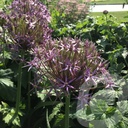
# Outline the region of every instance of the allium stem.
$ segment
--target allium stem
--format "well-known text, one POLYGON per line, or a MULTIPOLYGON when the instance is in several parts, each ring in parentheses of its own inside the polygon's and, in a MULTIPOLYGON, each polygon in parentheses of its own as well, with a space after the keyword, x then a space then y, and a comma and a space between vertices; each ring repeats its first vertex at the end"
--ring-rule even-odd
MULTIPOLYGON (((22 79, 22 62, 19 63, 18 76, 18 84, 17 88, 16 101, 16 108, 15 113, 11 119, 10 120, 8 124, 10 125, 15 119, 18 115, 20 103, 21 97, 21 85, 22 81, 21 83, 22 79)), ((19 126, 15 125, 14 128, 17 128, 19 126)))
POLYGON ((31 72, 29 72, 28 75, 29 75, 28 82, 28 110, 29 110, 31 105, 30 104, 30 83, 29 83, 31 79, 31 72))
MULTIPOLYGON (((21 93, 22 79, 22 67, 23 63, 21 62, 19 63, 18 76, 18 82, 17 89, 16 102, 16 113, 15 111, 16 116, 18 116, 19 108, 21 97, 21 93)), ((21 51, 21 57, 24 58, 24 51, 21 51)))
MULTIPOLYGON (((28 107, 27 105, 28 109, 28 114, 30 112, 31 104, 30 89, 30 85, 31 77, 31 70, 28 74, 28 98, 27 96, 28 100, 28 107)), ((30 118, 28 118, 28 128, 30 125, 30 118)))
POLYGON ((70 95, 66 95, 68 96, 65 96, 65 128, 69 128, 69 118, 70 106, 69 108, 70 104, 70 95))
POLYGON ((18 74, 19 72, 18 77, 18 83, 17 90, 16 103, 16 114, 18 114, 20 101, 21 97, 21 86, 22 72, 22 61, 19 65, 18 74))
MULTIPOLYGON (((3 45, 2 43, 2 47, 3 51, 2 49, 3 54, 2 54, 3 56, 3 60, 4 68, 6 68, 5 55, 5 50, 6 52, 5 48, 4 43, 3 45)), ((4 37, 2 41, 6 43, 5 44, 7 44, 6 37, 6 33, 4 27, 2 28, 3 30, 3 37, 4 37)))
MULTIPOLYGON (((31 105, 31 95, 30 97, 31 93, 31 83, 30 85, 32 77, 32 73, 31 69, 28 73, 28 86, 27 90, 28 88, 27 99, 27 105, 28 115, 30 113, 31 105)), ((31 118, 32 117, 28 118, 28 128, 30 127, 31 118)), ((31 57, 29 57, 30 62, 31 61, 31 57)))

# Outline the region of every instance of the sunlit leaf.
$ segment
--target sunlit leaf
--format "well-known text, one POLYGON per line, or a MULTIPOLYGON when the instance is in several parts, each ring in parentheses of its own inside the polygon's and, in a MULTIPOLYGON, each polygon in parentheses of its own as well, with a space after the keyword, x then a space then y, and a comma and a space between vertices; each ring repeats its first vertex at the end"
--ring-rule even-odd
POLYGON ((128 113, 128 101, 124 100, 126 101, 121 101, 117 102, 117 107, 119 111, 123 114, 128 113))
POLYGON ((128 50, 126 49, 124 49, 122 55, 124 58, 125 60, 128 55, 128 50))
POLYGON ((115 102, 116 98, 118 98, 118 91, 117 91, 110 89, 105 89, 101 90, 96 93, 95 93, 93 97, 95 97, 99 99, 105 100, 109 105, 113 105, 115 102))
POLYGON ((61 108, 64 104, 62 103, 57 104, 53 109, 52 112, 49 116, 49 121, 51 121, 54 117, 55 116, 59 113, 57 112, 60 112, 61 108))
POLYGON ((107 103, 103 100, 99 99, 100 100, 96 100, 94 97, 94 99, 90 101, 90 107, 93 114, 97 115, 102 116, 103 113, 105 113, 108 107, 107 103))
POLYGON ((64 126, 64 114, 61 113, 57 115, 56 118, 55 122, 53 126, 55 128, 57 127, 60 128, 58 127, 62 128, 60 127, 64 126))
POLYGON ((19 111, 17 116, 15 109, 15 108, 10 107, 7 103, 3 102, 2 101, 2 105, 0 105, 0 112, 2 113, 3 117, 3 121, 7 124, 13 123, 12 124, 20 127, 20 116, 23 116, 22 112, 19 111))

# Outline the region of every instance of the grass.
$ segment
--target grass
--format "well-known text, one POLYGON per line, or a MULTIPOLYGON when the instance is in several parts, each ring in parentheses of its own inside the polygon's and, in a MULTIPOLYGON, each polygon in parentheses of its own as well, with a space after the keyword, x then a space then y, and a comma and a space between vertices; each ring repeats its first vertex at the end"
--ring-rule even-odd
POLYGON ((128 2, 128 0, 93 0, 90 2, 94 3, 95 2, 97 4, 122 4, 128 2))
MULTIPOLYGON (((124 11, 122 12, 109 12, 109 15, 112 15, 117 18, 117 21, 122 22, 128 22, 128 12, 126 11, 127 12, 124 11)), ((101 12, 94 12, 89 14, 90 16, 94 16, 94 17, 103 15, 103 13, 101 12)))
MULTIPOLYGON (((108 13, 116 17, 117 17, 117 21, 124 22, 128 22, 128 14, 127 10, 126 12, 124 11, 122 12, 110 12, 108 13), (126 16, 127 18, 125 18, 126 16)), ((122 4, 128 2, 128 0, 93 0, 91 1, 94 5, 94 1, 96 4, 122 4)), ((94 13, 90 13, 89 15, 94 16, 100 16, 104 14, 101 12, 92 12, 94 13)))

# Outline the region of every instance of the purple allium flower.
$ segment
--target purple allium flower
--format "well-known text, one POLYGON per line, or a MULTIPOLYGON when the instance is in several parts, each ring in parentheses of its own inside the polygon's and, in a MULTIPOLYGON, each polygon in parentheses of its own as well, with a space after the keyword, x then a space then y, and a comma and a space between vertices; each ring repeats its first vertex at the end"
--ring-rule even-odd
MULTIPOLYGON (((85 82, 89 82, 90 78, 95 84, 95 80, 99 79, 98 78, 98 76, 102 75, 104 68, 104 72, 107 65, 106 61, 103 60, 97 51, 96 46, 91 42, 87 40, 83 43, 80 39, 64 38, 63 39, 55 40, 47 42, 46 45, 32 50, 35 57, 29 64, 32 68, 33 65, 41 75, 45 75, 51 82, 55 87, 63 91, 64 93, 69 94, 69 93, 79 89, 81 85, 85 82)), ((90 89, 91 87, 93 85, 90 85, 90 89)))
POLYGON ((9 13, 5 13, 6 18, 5 19, 6 21, 5 26, 9 34, 13 39, 14 40, 14 44, 13 48, 16 49, 18 48, 27 50, 39 44, 44 43, 51 37, 51 31, 49 27, 48 28, 48 24, 50 21, 50 15, 45 5, 44 5, 38 0, 14 0, 8 9, 9 13))
POLYGON ((104 9, 103 14, 107 15, 105 14, 108 14, 108 12, 109 11, 105 10, 104 9))
POLYGON ((115 83, 108 71, 104 69, 101 70, 102 72, 101 80, 103 84, 104 83, 106 86, 106 88, 110 88, 117 87, 115 84, 115 83))

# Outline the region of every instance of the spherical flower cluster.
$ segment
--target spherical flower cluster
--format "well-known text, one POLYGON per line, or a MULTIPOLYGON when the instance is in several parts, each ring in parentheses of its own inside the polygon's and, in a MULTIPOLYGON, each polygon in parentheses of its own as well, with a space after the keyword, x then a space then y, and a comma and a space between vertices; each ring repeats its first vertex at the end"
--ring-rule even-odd
POLYGON ((109 11, 105 10, 104 9, 103 14, 107 15, 109 13, 107 12, 109 11))
POLYGON ((49 27, 48 28, 48 24, 50 21, 50 15, 45 5, 43 5, 40 1, 36 0, 14 0, 8 9, 9 13, 5 13, 5 27, 7 30, 9 35, 13 38, 14 42, 15 49, 17 48, 24 49, 26 50, 31 48, 38 44, 45 43, 51 36, 51 31, 49 27))
POLYGON ((106 61, 103 60, 98 53, 95 45, 91 42, 87 40, 83 43, 80 39, 74 38, 76 39, 70 38, 64 38, 62 39, 50 41, 44 46, 34 49, 33 48, 33 53, 35 56, 34 60, 33 60, 28 64, 31 66, 37 67, 36 68, 40 75, 41 74, 45 75, 51 82, 52 85, 53 83, 54 88, 61 89, 64 93, 68 94, 73 91, 75 90, 79 90, 79 87, 85 82, 92 80, 94 85, 97 78, 98 80, 98 76, 102 75, 103 71, 105 71, 106 65, 107 67, 106 61))

